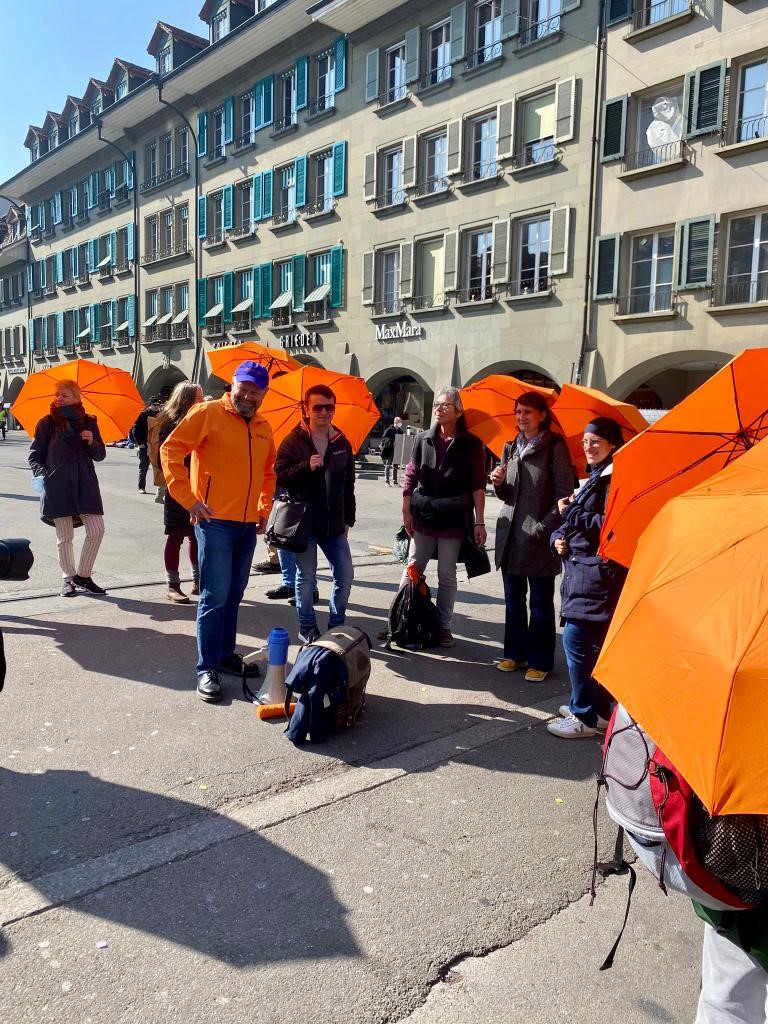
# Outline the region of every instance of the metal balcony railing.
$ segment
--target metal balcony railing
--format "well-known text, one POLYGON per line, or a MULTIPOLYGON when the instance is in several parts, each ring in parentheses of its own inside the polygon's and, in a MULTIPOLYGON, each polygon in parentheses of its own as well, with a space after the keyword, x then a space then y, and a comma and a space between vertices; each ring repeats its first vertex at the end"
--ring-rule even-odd
POLYGON ((289 326, 294 323, 294 318, 291 306, 287 305, 271 311, 272 327, 284 328, 289 326))
POLYGON ((229 237, 233 239, 240 239, 248 237, 254 233, 255 226, 249 222, 243 224, 237 225, 228 230, 229 237))
POLYGON ((561 152, 553 143, 541 140, 526 144, 521 152, 517 153, 513 158, 513 164, 516 170, 522 170, 553 162, 560 158, 561 152))
POLYGON ((249 130, 235 138, 235 148, 238 149, 244 148, 254 143, 255 139, 255 133, 253 130, 249 130))
POLYGON ((112 330, 111 324, 107 324, 100 327, 100 332, 99 339, 101 347, 112 347, 113 343, 112 330))
POLYGON ((329 197, 322 197, 308 204, 303 209, 303 213, 305 218, 319 215, 325 213, 330 213, 337 208, 337 201, 329 197))
POLYGON ((310 119, 334 108, 334 93, 330 92, 323 95, 319 96, 313 101, 309 103, 307 110, 307 115, 310 119))
POLYGON ((97 198, 97 204, 99 212, 105 213, 111 211, 112 201, 112 197, 110 191, 102 191, 97 198))
POLYGON ((483 65, 499 59, 502 55, 503 50, 502 43, 499 41, 481 47, 468 55, 465 61, 465 67, 468 72, 483 65))
POLYGON ((458 291, 456 300, 458 304, 478 303, 492 300, 496 297, 494 287, 489 284, 478 283, 458 291))
POLYGON ((223 229, 216 229, 208 233, 203 240, 203 244, 205 247, 209 247, 223 244, 225 240, 225 234, 223 229))
POLYGON ((401 188, 387 190, 380 195, 375 197, 374 202, 374 208, 380 210, 404 205, 407 201, 407 194, 405 190, 401 188))
POLYGON ((90 277, 90 272, 86 269, 82 269, 78 274, 76 278, 77 285, 85 285, 89 283, 90 277))
POLYGON ((628 295, 620 296, 616 299, 615 312, 616 316, 629 316, 671 312, 675 311, 677 304, 677 298, 670 284, 658 286, 654 289, 648 288, 634 289, 628 295))
POLYGON ((242 332, 247 332, 253 330, 253 320, 251 315, 248 311, 243 313, 234 313, 231 329, 233 333, 242 332))
MULTIPOLYGON (((181 243, 165 248, 156 250, 146 253, 141 259, 142 266, 146 266, 150 264, 177 257, 190 255, 190 250, 187 243, 181 243)), ((206 237, 205 242, 209 241, 206 237)))
POLYGON ((130 199, 128 185, 124 183, 116 186, 113 201, 114 204, 120 204, 128 201, 130 199))
POLYGON ((445 309, 448 304, 446 296, 441 293, 436 294, 416 296, 411 301, 413 312, 425 312, 431 310, 445 309))
POLYGON ((521 298, 529 296, 549 294, 552 287, 552 279, 545 273, 540 272, 538 276, 534 273, 523 273, 518 280, 510 283, 507 287, 506 293, 508 298, 521 298))
POLYGON ((768 273, 764 273, 755 278, 732 278, 712 288, 710 292, 710 306, 737 305, 745 304, 760 303, 768 301, 768 273))
POLYGON ((390 297, 373 302, 373 315, 378 316, 395 315, 404 314, 406 311, 406 303, 401 299, 394 297, 390 297))
POLYGON ((190 330, 188 322, 183 322, 185 323, 171 325, 171 338, 174 340, 186 340, 189 336, 190 330))
POLYGON ((558 33, 561 27, 559 14, 529 25, 521 29, 519 36, 518 45, 522 47, 551 35, 558 33))
POLYGON ((377 107, 381 108, 391 104, 403 101, 409 98, 409 93, 407 85, 403 84, 399 84, 382 91, 377 98, 377 107))
POLYGON ((296 222, 298 215, 296 209, 291 207, 286 207, 274 212, 271 221, 273 227, 287 226, 296 222))
POLYGON ((721 135, 721 145, 729 145, 768 137, 768 116, 755 117, 738 119, 733 126, 726 129, 721 135))
POLYGON ((632 31, 637 31, 648 26, 660 23, 693 9, 691 0, 655 0, 655 2, 648 2, 648 0, 640 0, 635 11, 632 16, 632 31))
POLYGON ((217 337, 222 337, 225 333, 224 328, 223 317, 219 316, 206 320, 206 336, 210 338, 217 337))
POLYGON ((306 305, 303 318, 306 323, 317 323, 326 321, 330 319, 330 313, 327 300, 322 300, 318 302, 313 302, 306 305))
POLYGON ((171 169, 170 171, 151 177, 145 179, 139 189, 141 193, 147 192, 167 182, 189 175, 189 162, 184 162, 171 169))
POLYGON ((295 111, 290 111, 278 117, 275 118, 274 123, 273 130, 275 133, 287 130, 297 125, 297 115, 295 111))
POLYGON ((419 181, 414 190, 414 196, 417 198, 423 198, 430 195, 438 195, 447 192, 451 190, 451 182, 447 177, 441 176, 432 176, 419 181))
POLYGON ((422 91, 451 80, 452 78, 452 64, 444 64, 446 65, 437 66, 430 69, 419 79, 419 90, 422 91))
POLYGON ((648 148, 624 155, 622 162, 622 172, 626 172, 660 166, 686 158, 686 143, 681 140, 652 148, 648 148))
POLYGON ((470 165, 469 169, 464 173, 463 178, 464 183, 470 183, 477 182, 499 178, 503 174, 503 170, 498 162, 494 161, 480 161, 470 165))

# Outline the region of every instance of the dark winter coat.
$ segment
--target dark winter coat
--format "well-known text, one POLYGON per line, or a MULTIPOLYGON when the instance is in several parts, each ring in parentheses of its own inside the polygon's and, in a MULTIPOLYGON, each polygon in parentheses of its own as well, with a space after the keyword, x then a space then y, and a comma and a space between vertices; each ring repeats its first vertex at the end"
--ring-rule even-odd
POLYGON ((598 553, 600 534, 604 520, 611 477, 612 463, 595 467, 573 503, 564 512, 562 525, 552 533, 550 540, 564 539, 568 545, 568 553, 563 559, 563 579, 561 585, 561 617, 569 620, 608 621, 612 617, 628 570, 614 562, 603 559, 598 553))
POLYGON ((356 515, 354 454, 349 442, 341 432, 333 428, 324 459, 323 469, 311 470, 309 464, 311 456, 318 453, 306 425, 298 424, 284 439, 278 449, 275 465, 278 486, 286 488, 292 501, 307 501, 311 516, 311 536, 322 539, 339 535, 354 524, 356 515))
POLYGON ((104 461, 106 451, 95 417, 85 416, 85 428, 93 433, 93 442, 88 446, 76 432, 67 436, 57 429, 52 416, 47 415, 38 422, 28 458, 34 477, 43 476, 44 486, 40 501, 40 518, 51 525, 55 518, 78 516, 84 514, 103 515, 103 506, 94 462, 104 461))
POLYGON ((148 406, 139 414, 130 431, 130 439, 137 445, 146 445, 148 441, 148 432, 149 428, 148 419, 156 414, 148 406))
POLYGON ((497 521, 495 543, 496 567, 511 575, 535 577, 557 576, 560 572, 560 559, 550 548, 550 533, 559 523, 558 500, 573 493, 574 473, 566 444, 559 435, 548 433, 537 446, 520 456, 516 442, 507 442, 502 457, 502 465, 506 464, 506 476, 501 485, 495 488, 497 496, 504 502, 497 521))
POLYGON ((395 444, 395 438, 399 435, 403 435, 403 428, 397 427, 393 424, 386 428, 383 434, 381 446, 380 450, 380 454, 382 461, 390 461, 394 458, 395 444))
POLYGON ((471 531, 474 521, 473 491, 484 489, 486 480, 483 444, 475 435, 465 430, 457 432, 438 467, 435 439, 439 426, 435 425, 416 436, 410 461, 415 469, 418 485, 411 496, 411 510, 415 529, 430 528, 471 531), (429 503, 429 507, 438 513, 429 515, 422 509, 424 498, 455 500, 429 503))
MULTIPOLYGON (((164 506, 163 513, 165 535, 180 532, 187 536, 192 536, 195 530, 190 520, 189 511, 173 498, 166 487, 163 502, 164 506)), ((167 421, 160 427, 158 439, 160 445, 168 438, 177 424, 167 421)), ((189 456, 184 460, 188 469, 191 460, 189 456)))

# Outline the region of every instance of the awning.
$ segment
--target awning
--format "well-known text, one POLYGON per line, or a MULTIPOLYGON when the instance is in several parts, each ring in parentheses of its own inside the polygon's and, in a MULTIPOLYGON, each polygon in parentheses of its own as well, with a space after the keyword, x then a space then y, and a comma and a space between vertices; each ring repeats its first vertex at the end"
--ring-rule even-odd
POLYGON ((205 315, 205 319, 213 318, 221 315, 223 311, 223 303, 218 303, 208 311, 205 315))
POLYGON ((84 338, 88 336, 90 332, 90 328, 86 327, 85 329, 81 331, 78 335, 78 339, 80 339, 84 338))
POLYGON ((150 317, 143 325, 144 329, 149 327, 154 326, 157 320, 157 314, 150 317))
POLYGON ((110 265, 112 261, 111 255, 108 255, 99 263, 97 269, 102 269, 110 265))
POLYGON ((169 312, 163 316, 157 321, 157 325, 163 325, 169 323, 173 317, 173 313, 169 312))
POLYGON ((116 329, 119 332, 124 331, 129 329, 129 321, 126 320, 126 321, 120 324, 116 329))
POLYGON ((270 309, 273 310, 284 308, 291 304, 293 292, 289 290, 280 294, 276 300, 271 305, 270 309))
POLYGON ((328 295, 330 291, 330 284, 326 283, 321 285, 309 294, 305 299, 305 303, 310 303, 319 302, 325 299, 328 295))
POLYGON ((253 298, 249 297, 241 302, 232 309, 232 314, 237 313, 244 312, 248 310, 252 307, 253 302, 253 298))
POLYGON ((188 317, 188 309, 184 309, 176 315, 172 321, 172 324, 178 324, 184 322, 188 317))

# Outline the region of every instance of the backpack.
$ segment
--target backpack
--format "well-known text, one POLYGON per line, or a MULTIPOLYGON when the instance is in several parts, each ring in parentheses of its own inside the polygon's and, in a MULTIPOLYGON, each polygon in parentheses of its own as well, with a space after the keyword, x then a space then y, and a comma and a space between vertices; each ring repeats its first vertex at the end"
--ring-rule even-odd
POLYGON ((409 579, 399 590, 390 606, 388 635, 384 646, 388 648, 394 643, 399 647, 420 650, 438 645, 442 629, 424 574, 416 581, 409 579))

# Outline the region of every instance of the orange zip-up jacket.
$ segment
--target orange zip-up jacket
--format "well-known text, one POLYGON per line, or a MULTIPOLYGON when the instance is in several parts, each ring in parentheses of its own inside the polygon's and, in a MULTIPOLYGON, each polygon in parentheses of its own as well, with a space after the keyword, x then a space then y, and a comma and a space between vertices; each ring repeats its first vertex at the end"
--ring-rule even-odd
POLYGON ((271 506, 275 488, 275 447, 271 428, 267 421, 256 412, 248 422, 233 408, 229 394, 220 399, 195 405, 162 445, 160 451, 164 476, 171 496, 185 508, 190 508, 196 500, 201 500, 210 508, 214 519, 242 522, 256 522, 267 517, 271 506), (189 473, 183 461, 189 454, 192 458, 189 473))

